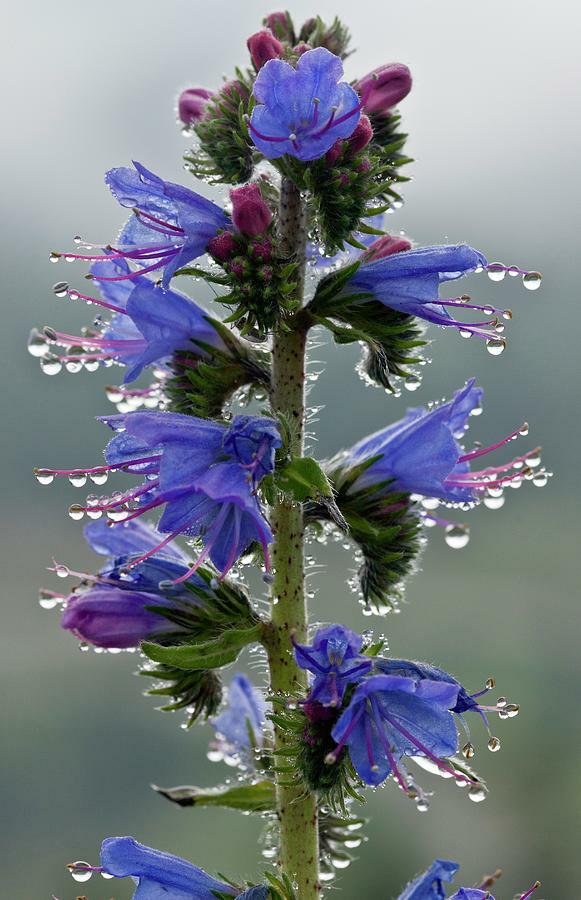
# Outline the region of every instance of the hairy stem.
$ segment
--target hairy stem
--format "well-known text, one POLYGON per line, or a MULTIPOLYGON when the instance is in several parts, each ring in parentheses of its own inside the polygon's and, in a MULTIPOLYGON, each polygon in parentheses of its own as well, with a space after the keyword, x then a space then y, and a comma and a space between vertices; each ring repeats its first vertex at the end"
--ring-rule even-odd
MULTIPOLYGON (((301 506, 286 499, 279 499, 274 506, 272 518, 275 541, 273 550, 274 576, 271 626, 269 630, 268 648, 271 688, 274 692, 294 692, 307 690, 306 673, 296 665, 292 651, 291 634, 301 641, 307 638, 308 618, 304 587, 303 515, 301 506)), ((302 787, 288 786, 284 775, 277 780, 277 811, 280 828, 279 866, 296 885, 299 900, 313 900, 319 897, 317 797, 311 793, 305 795, 302 787)), ((305 413, 304 391, 307 326, 300 312, 292 320, 289 331, 278 330, 274 337, 272 405, 275 412, 283 413, 291 427, 293 455, 302 456, 305 413)), ((296 295, 301 301, 303 294, 306 235, 304 206, 296 187, 289 179, 283 179, 279 213, 279 232, 282 254, 299 263, 296 295)), ((277 748, 285 746, 285 737, 277 728, 275 738, 277 748)))

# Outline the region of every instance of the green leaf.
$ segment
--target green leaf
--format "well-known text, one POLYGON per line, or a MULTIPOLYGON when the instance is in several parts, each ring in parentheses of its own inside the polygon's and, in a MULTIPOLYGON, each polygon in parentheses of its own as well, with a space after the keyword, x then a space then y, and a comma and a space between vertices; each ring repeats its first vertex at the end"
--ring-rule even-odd
POLYGON ((319 497, 332 497, 333 493, 329 480, 320 465, 315 459, 308 457, 295 457, 276 475, 277 483, 282 490, 291 494, 296 501, 302 502, 308 499, 315 499, 319 497))
POLYGON ((142 642, 141 649, 148 658, 154 661, 180 669, 189 670, 211 669, 223 667, 236 660, 243 647, 258 640, 260 635, 260 626, 256 625, 247 629, 228 629, 215 639, 195 644, 184 644, 176 646, 164 646, 150 642, 142 642))
POLYGON ((167 799, 183 807, 198 806, 202 807, 215 806, 255 813, 269 812, 275 809, 276 804, 274 782, 267 780, 263 780, 252 784, 247 784, 231 786, 221 786, 213 788, 202 788, 194 786, 182 786, 170 788, 164 788, 153 785, 153 789, 167 799))

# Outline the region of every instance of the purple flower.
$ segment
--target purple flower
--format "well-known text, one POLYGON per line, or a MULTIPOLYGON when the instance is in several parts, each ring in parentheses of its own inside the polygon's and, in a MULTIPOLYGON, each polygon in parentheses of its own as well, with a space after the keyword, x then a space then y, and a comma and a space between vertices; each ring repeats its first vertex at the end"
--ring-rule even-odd
POLYGON ((219 715, 211 721, 216 733, 216 738, 212 745, 221 755, 226 757, 245 756, 254 749, 262 747, 264 742, 264 732, 266 720, 266 703, 262 692, 253 686, 247 677, 241 673, 236 673, 228 688, 227 705, 219 715))
POLYGON ((459 868, 458 864, 452 861, 436 859, 425 873, 419 876, 409 883, 397 900, 445 900, 446 893, 442 882, 451 883, 459 868))
POLYGON ((369 785, 379 785, 392 773, 406 794, 409 788, 398 766, 398 761, 404 756, 425 756, 440 768, 457 776, 456 772, 444 763, 443 759, 456 753, 458 746, 458 736, 451 711, 457 702, 458 686, 450 683, 425 680, 418 682, 413 679, 398 676, 376 675, 367 678, 360 683, 332 731, 332 736, 338 745, 326 759, 332 765, 346 745, 352 763, 359 777, 369 785))
MULTIPOLYGON (((399 896, 397 900, 446 900, 447 893, 442 882, 451 883, 460 867, 457 863, 446 860, 436 859, 427 871, 412 881, 399 896)), ((494 900, 493 896, 487 888, 490 884, 490 879, 479 888, 461 888, 448 898, 451 900, 490 900, 494 900)), ((537 881, 527 892, 521 895, 521 900, 527 900, 540 885, 537 881)))
MULTIPOLYGON (((153 849, 139 843, 132 837, 115 837, 104 840, 101 849, 101 865, 97 870, 118 878, 131 877, 136 881, 137 886, 132 900, 159 900, 163 897, 172 898, 176 900, 214 900, 218 893, 236 897, 240 900, 264 900, 268 897, 268 887, 259 886, 243 891, 225 882, 215 879, 196 866, 179 857, 153 849)), ((92 871, 91 867, 83 867, 92 871)))
POLYGON ((362 99, 362 103, 367 114, 385 115, 389 114, 390 110, 409 94, 412 86, 412 79, 410 71, 407 66, 398 63, 382 65, 366 75, 357 82, 355 87, 362 99))
POLYGON ((311 646, 294 643, 295 657, 299 666, 315 675, 308 698, 309 701, 317 701, 325 706, 338 706, 341 702, 348 684, 361 679, 372 668, 372 660, 360 654, 364 638, 342 625, 331 625, 317 630, 311 646))
POLYGON ((268 61, 258 73, 253 91, 257 104, 254 108, 249 125, 252 138, 259 151, 267 158, 273 159, 289 154, 305 162, 320 158, 341 138, 348 138, 356 128, 360 115, 359 97, 347 82, 340 82, 343 72, 342 60, 324 48, 320 47, 304 53, 298 60, 296 68, 278 59, 268 61))
POLYGON ((348 282, 344 290, 345 294, 364 294, 390 308, 441 326, 452 326, 466 334, 473 334, 492 342, 492 346, 503 344, 494 328, 498 325, 499 317, 511 318, 510 310, 502 310, 489 305, 474 304, 467 302, 470 298, 464 295, 450 299, 439 299, 439 287, 441 283, 457 279, 470 272, 487 267, 487 261, 480 252, 466 245, 456 245, 410 249, 371 259, 364 257, 361 265, 348 282), (455 307, 483 312, 494 317, 481 322, 469 323, 453 318, 449 311, 455 307))
MULTIPOLYGON (((115 279, 130 274, 130 269, 125 259, 109 259, 94 264, 91 271, 95 278, 105 278, 101 292, 106 299, 102 300, 82 295, 84 299, 115 312, 110 322, 100 330, 81 336, 66 334, 47 327, 44 333, 49 342, 70 349, 61 359, 97 364, 112 359, 126 367, 123 383, 128 383, 136 379, 147 365, 164 365, 177 350, 194 351, 202 358, 208 354, 197 342, 202 342, 223 351, 225 347, 206 312, 185 295, 173 290, 164 290, 144 275, 137 275, 129 281, 115 279), (82 348, 82 353, 70 353, 72 347, 82 348)), ((62 282, 54 286, 61 292, 65 290, 70 294, 80 296, 62 282)))
MULTIPOLYGON (((251 238, 257 237, 266 231, 272 220, 271 210, 265 202, 258 184, 254 183, 244 185, 231 191, 230 196, 233 205, 232 218, 235 227, 244 235, 251 238)), ((215 242, 221 239, 216 237, 210 247, 215 246, 215 242)))
POLYGON ((422 407, 410 409, 402 420, 365 438, 336 459, 340 466, 351 466, 370 463, 353 485, 354 491, 378 485, 378 490, 412 493, 455 503, 479 501, 490 491, 501 491, 505 485, 515 483, 515 479, 522 479, 522 472, 517 470, 529 459, 536 465, 538 450, 516 457, 508 463, 475 471, 470 470, 471 461, 492 452, 528 430, 524 425, 505 438, 489 446, 465 452, 459 442, 467 428, 470 414, 480 409, 483 390, 475 386, 475 379, 470 379, 465 386, 454 394, 453 400, 428 410, 422 407))
POLYGON ((283 50, 283 46, 279 40, 274 36, 270 29, 263 29, 248 38, 247 45, 253 64, 258 72, 268 60, 280 58, 283 50))
MULTIPOLYGON (((169 536, 129 565, 135 567, 164 548, 180 533, 200 537, 206 547, 195 564, 172 582, 178 584, 188 579, 208 556, 224 576, 244 551, 256 540, 262 545, 267 569, 270 565, 267 547, 273 536, 257 499, 257 487, 262 478, 273 470, 275 449, 282 444, 276 423, 272 419, 249 416, 235 416, 229 425, 182 414, 159 412, 136 412, 102 418, 116 433, 106 448, 106 465, 87 470, 50 470, 55 475, 105 475, 110 471, 119 469, 146 477, 141 486, 88 507, 76 507, 81 512, 105 512, 115 520, 133 520, 149 510, 165 506, 158 528, 169 536)), ((41 475, 48 470, 36 470, 41 475)))
POLYGON ((185 126, 190 126, 200 121, 203 117, 209 100, 214 96, 214 92, 199 87, 186 89, 181 92, 178 99, 178 114, 181 121, 185 126))
POLYGON ((106 175, 105 180, 114 196, 122 206, 132 209, 134 214, 122 230, 117 246, 110 248, 103 254, 65 254, 67 258, 92 261, 105 259, 133 261, 140 269, 113 276, 92 275, 98 281, 126 281, 145 273, 163 269, 162 285, 166 290, 176 270, 205 253, 209 241, 221 230, 229 227, 229 219, 223 210, 206 198, 182 186, 162 179, 135 161, 133 169, 123 167, 110 170, 106 175))
MULTIPOLYGON (((145 552, 158 546, 162 537, 154 528, 138 521, 123 523, 112 529, 105 520, 98 520, 85 525, 84 535, 88 543, 95 552, 108 557, 106 565, 95 575, 71 572, 82 579, 82 586, 67 597, 60 625, 80 639, 95 646, 120 648, 137 647, 141 641, 177 628, 163 616, 153 611, 149 607, 175 607, 176 601, 189 604, 196 603, 190 590, 171 587, 171 581, 180 577, 189 569, 187 558, 176 543, 169 543, 128 571, 132 561, 145 552)), ((187 580, 200 589, 206 589, 205 583, 195 573, 187 580)))

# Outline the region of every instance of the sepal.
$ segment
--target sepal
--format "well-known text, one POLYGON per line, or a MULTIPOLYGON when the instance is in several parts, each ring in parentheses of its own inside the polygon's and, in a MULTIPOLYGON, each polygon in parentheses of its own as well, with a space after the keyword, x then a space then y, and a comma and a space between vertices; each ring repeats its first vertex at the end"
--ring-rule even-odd
POLYGON ((243 811, 249 813, 257 813, 261 814, 274 811, 276 807, 275 786, 272 781, 265 779, 249 784, 226 785, 213 788, 202 788, 188 785, 170 788, 164 788, 153 785, 153 789, 162 796, 181 807, 189 807, 198 806, 203 807, 214 806, 243 811))
POLYGON ((349 48, 351 37, 348 27, 336 16, 329 26, 319 16, 308 20, 303 26, 299 35, 299 42, 307 42, 311 48, 323 47, 343 59, 350 55, 349 48))
POLYGON ((227 83, 207 104, 204 115, 194 128, 196 134, 200 142, 200 151, 193 150, 184 157, 187 167, 196 177, 215 183, 225 183, 234 184, 247 181, 252 173, 254 162, 254 150, 248 138, 248 132, 244 117, 249 108, 252 86, 252 76, 248 73, 236 70, 236 80, 227 83))
POLYGON ((369 294, 349 293, 349 280, 361 264, 356 262, 322 279, 312 300, 307 308, 314 321, 325 326, 332 333, 336 343, 343 344, 358 342, 365 344, 364 355, 358 371, 364 378, 380 385, 390 392, 394 392, 393 377, 405 378, 414 373, 408 368, 422 361, 416 350, 426 345, 422 335, 422 328, 415 317, 390 309, 376 300, 369 294))
POLYGON ((158 667, 141 670, 140 674, 161 681, 168 682, 166 687, 153 688, 147 691, 148 696, 172 697, 174 701, 160 707, 160 711, 175 711, 186 709, 188 713, 186 724, 188 728, 201 717, 207 719, 216 713, 220 705, 222 697, 222 684, 218 675, 213 671, 205 670, 186 672, 181 669, 168 665, 159 665, 158 667))
POLYGON ((230 628, 215 639, 199 643, 184 643, 179 645, 167 646, 145 641, 141 645, 142 652, 153 661, 188 671, 195 671, 208 669, 221 668, 228 665, 236 660, 244 647, 259 640, 261 633, 261 625, 255 625, 254 627, 243 629, 230 628))
MULTIPOLYGON (((327 472, 335 493, 335 502, 346 522, 348 534, 359 547, 362 557, 357 577, 365 608, 380 614, 396 608, 403 593, 403 582, 411 573, 421 548, 420 537, 420 520, 409 495, 401 492, 389 492, 389 481, 359 490, 354 490, 353 485, 375 458, 355 467, 342 468, 340 457, 328 463, 327 472)), ((321 521, 332 521, 328 511, 323 505, 310 502, 305 505, 305 519, 307 523, 321 521)))
POLYGON ((194 352, 182 351, 174 356, 172 367, 174 374, 166 383, 165 390, 169 398, 171 411, 207 418, 217 418, 221 416, 224 408, 235 392, 245 387, 244 400, 248 402, 263 395, 270 386, 271 375, 270 364, 267 354, 238 339, 225 325, 215 320, 210 320, 226 347, 223 352, 198 341, 200 348, 208 353, 208 358, 202 358, 194 352))

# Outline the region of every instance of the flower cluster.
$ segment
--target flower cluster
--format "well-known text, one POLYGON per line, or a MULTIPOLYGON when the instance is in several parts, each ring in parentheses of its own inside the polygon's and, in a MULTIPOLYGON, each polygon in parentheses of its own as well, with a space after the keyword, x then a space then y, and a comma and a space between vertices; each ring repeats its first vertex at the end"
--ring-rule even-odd
MULTIPOLYGON (((452 882, 460 866, 456 863, 448 860, 436 859, 426 871, 411 882, 400 895, 398 900, 446 900, 446 892, 444 885, 452 882)), ((448 900, 495 900, 489 889, 493 884, 497 876, 488 877, 478 888, 472 888, 460 887, 448 900)), ((540 886, 540 882, 536 882, 526 892, 519 895, 520 900, 527 900, 540 886)))

